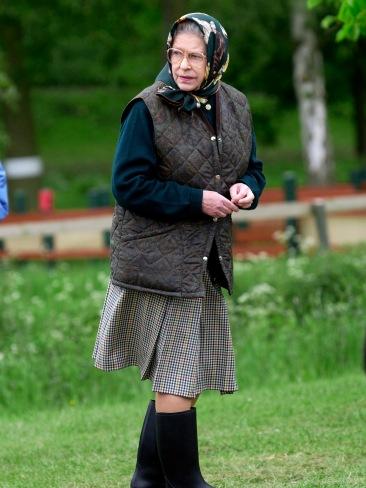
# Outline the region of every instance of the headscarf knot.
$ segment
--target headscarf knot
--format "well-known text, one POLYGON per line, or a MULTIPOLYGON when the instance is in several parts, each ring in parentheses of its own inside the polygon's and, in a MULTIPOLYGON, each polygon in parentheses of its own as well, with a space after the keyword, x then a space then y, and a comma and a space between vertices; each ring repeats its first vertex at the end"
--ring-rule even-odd
POLYGON ((196 23, 202 32, 207 52, 207 63, 205 80, 199 89, 192 92, 185 91, 180 89, 174 80, 169 62, 168 61, 164 67, 156 78, 157 81, 162 81, 163 85, 158 90, 157 95, 160 96, 169 103, 189 112, 207 102, 208 98, 219 90, 221 77, 226 70, 229 62, 228 43, 227 33, 223 27, 215 18, 203 13, 189 13, 179 18, 173 25, 169 33, 167 41, 167 49, 171 48, 174 40, 174 35, 178 25, 183 21, 190 20, 196 23))

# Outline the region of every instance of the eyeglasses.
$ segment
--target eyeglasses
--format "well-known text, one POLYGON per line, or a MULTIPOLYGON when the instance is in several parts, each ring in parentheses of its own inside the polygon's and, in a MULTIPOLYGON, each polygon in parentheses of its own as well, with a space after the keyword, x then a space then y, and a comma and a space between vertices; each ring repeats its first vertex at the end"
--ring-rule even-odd
POLYGON ((167 55, 168 61, 172 64, 180 64, 183 60, 185 56, 190 66, 198 67, 203 65, 206 61, 206 55, 202 53, 198 52, 191 52, 185 53, 179 49, 173 48, 169 48, 167 51, 167 55))

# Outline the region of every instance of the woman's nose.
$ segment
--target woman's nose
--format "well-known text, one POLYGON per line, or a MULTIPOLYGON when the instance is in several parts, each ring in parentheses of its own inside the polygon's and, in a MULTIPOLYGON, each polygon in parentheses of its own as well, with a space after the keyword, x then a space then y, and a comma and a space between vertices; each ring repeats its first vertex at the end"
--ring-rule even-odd
POLYGON ((182 69, 186 69, 190 67, 189 63, 186 57, 187 56, 184 56, 180 64, 180 66, 182 69))

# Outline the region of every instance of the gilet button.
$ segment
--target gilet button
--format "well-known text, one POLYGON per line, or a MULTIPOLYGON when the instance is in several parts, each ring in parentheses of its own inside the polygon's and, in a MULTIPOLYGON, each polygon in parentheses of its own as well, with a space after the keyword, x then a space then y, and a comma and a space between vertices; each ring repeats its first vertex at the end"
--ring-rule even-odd
POLYGON ((224 258, 220 255, 219 258, 220 261, 224 258))
POLYGON ((203 259, 203 261, 206 261, 204 262, 208 261, 208 257, 206 256, 204 256, 203 259))
POLYGON ((211 140, 214 141, 216 140, 216 137, 215 136, 211 136, 211 140))
POLYGON ((221 176, 219 175, 215 175, 215 178, 218 182, 221 178, 221 176))
POLYGON ((218 221, 218 218, 217 217, 213 217, 213 221, 216 222, 218 221))

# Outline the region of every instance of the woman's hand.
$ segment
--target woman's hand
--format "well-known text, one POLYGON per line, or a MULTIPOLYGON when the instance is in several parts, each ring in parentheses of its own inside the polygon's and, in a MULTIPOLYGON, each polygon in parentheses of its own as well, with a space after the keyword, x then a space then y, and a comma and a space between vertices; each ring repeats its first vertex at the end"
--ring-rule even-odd
POLYGON ((241 208, 247 208, 251 207, 255 197, 251 190, 246 184, 242 183, 236 183, 230 187, 231 202, 237 206, 241 208))
POLYGON ((234 203, 223 196, 217 192, 208 190, 203 190, 202 211, 206 214, 213 217, 225 217, 230 214, 234 211, 236 212, 240 210, 234 203))

